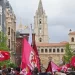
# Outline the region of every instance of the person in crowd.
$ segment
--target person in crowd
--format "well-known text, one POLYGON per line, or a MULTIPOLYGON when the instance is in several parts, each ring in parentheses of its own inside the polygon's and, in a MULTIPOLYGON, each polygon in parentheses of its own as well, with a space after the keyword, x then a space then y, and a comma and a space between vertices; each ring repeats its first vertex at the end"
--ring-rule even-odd
POLYGON ((20 75, 20 67, 17 67, 15 71, 15 75, 20 75))
POLYGON ((0 65, 0 75, 2 74, 2 69, 0 65))
POLYGON ((11 71, 13 75, 15 75, 15 68, 11 68, 11 71))
POLYGON ((41 73, 38 74, 40 75, 49 75, 46 73, 46 69, 43 67, 42 66, 41 73))
POLYGON ((2 71, 2 75, 8 75, 8 73, 7 69, 3 69, 2 71))
POLYGON ((52 73, 51 72, 47 72, 48 75, 52 75, 52 73))
POLYGON ((11 72, 11 68, 8 68, 8 75, 13 75, 12 70, 11 72))
POLYGON ((38 75, 38 69, 39 68, 35 67, 32 73, 32 75, 38 75))

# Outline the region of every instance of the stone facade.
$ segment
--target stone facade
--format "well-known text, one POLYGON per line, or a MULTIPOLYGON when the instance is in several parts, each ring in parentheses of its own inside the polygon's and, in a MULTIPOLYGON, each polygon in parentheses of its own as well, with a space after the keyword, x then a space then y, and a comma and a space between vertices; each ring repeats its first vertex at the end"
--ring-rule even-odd
MULTIPOLYGON (((16 41, 16 32, 15 34, 16 30, 16 18, 12 8, 8 0, 0 0, 0 31, 2 31, 7 37, 7 44, 10 50, 10 52, 15 52, 16 46, 15 47, 16 41)), ((14 58, 15 57, 11 56, 11 59, 14 63, 14 58)))
POLYGON ((1 12, 0 16, 0 20, 1 26, 0 24, 0 29, 4 34, 6 32, 6 28, 5 19, 5 10, 8 5, 5 5, 9 2, 6 0, 0 0, 0 12, 1 12))
POLYGON ((34 25, 35 39, 37 46, 40 58, 41 62, 41 65, 43 65, 43 67, 47 68, 47 67, 49 60, 51 60, 55 62, 55 63, 59 65, 61 62, 62 64, 62 59, 65 52, 65 46, 68 42, 53 43, 49 43, 48 32, 47 17, 43 8, 42 1, 40 0, 39 3, 38 8, 34 17, 34 25))
POLYGON ((73 33, 72 30, 69 34, 69 44, 70 44, 72 49, 75 50, 75 30, 73 33))
POLYGON ((63 56, 65 52, 65 45, 69 42, 61 42, 59 43, 41 43, 37 44, 37 46, 40 58, 41 62, 42 65, 46 68, 47 68, 48 62, 51 60, 57 64, 58 65, 63 63, 62 59, 63 61, 63 56))
MULTIPOLYGON (((5 13, 6 17, 6 30, 7 40, 7 44, 9 48, 11 53, 15 53, 16 49, 16 18, 12 10, 12 13, 10 8, 6 8, 6 15, 5 13)), ((15 58, 13 54, 11 57, 11 61, 14 62, 15 62, 15 59, 13 58, 15 58)))

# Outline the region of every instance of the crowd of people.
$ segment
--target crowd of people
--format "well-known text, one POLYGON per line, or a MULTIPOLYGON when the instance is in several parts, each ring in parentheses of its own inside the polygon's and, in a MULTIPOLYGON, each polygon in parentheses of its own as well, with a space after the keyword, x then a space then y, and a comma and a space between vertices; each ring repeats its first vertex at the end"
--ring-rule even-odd
POLYGON ((4 68, 0 67, 0 75, 20 75, 20 67, 19 67, 13 68, 15 69, 8 67, 10 68, 2 67, 4 68))
MULTIPOLYGON (((75 72, 72 71, 67 73, 61 72, 59 72, 55 71, 54 73, 48 72, 47 73, 45 68, 42 68, 40 73, 39 71, 38 73, 38 68, 36 66, 32 72, 31 71, 32 74, 30 75, 75 75, 75 72)), ((11 68, 4 68, 0 67, 0 75, 21 75, 20 72, 21 71, 20 67, 16 67, 15 69, 11 68)))
POLYGON ((46 72, 46 69, 44 68, 42 68, 40 73, 39 73, 37 68, 34 68, 34 72, 33 70, 32 75, 75 75, 75 71, 70 70, 66 72, 62 71, 58 72, 59 71, 51 72, 46 72))

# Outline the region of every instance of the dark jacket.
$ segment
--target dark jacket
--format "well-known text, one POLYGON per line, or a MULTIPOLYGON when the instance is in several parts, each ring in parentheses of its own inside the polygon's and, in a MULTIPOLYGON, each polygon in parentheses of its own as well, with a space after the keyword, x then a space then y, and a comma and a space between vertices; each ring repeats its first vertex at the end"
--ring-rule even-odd
POLYGON ((49 75, 46 73, 39 73, 39 75, 49 75))

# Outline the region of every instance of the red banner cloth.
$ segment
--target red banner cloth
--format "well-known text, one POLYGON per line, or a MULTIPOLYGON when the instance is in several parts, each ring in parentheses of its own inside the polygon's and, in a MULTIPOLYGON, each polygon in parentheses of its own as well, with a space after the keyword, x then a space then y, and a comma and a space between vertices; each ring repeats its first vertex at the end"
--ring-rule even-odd
POLYGON ((59 67, 54 63, 55 62, 50 61, 46 70, 46 72, 53 72, 57 71, 59 67))
POLYGON ((30 45, 24 37, 23 39, 23 43, 22 56, 21 67, 23 71, 28 65, 29 69, 33 70, 31 69, 34 69, 34 67, 37 67, 37 58, 35 57, 37 57, 34 50, 30 45))
POLYGON ((0 51, 0 61, 2 61, 10 59, 10 53, 6 51, 0 51))
POLYGON ((41 71, 40 64, 40 60, 37 48, 35 43, 34 42, 33 48, 35 53, 37 57, 36 56, 37 62, 37 67, 39 71, 41 71))
POLYGON ((75 67, 75 57, 74 55, 71 59, 71 63, 70 61, 71 66, 75 67))

